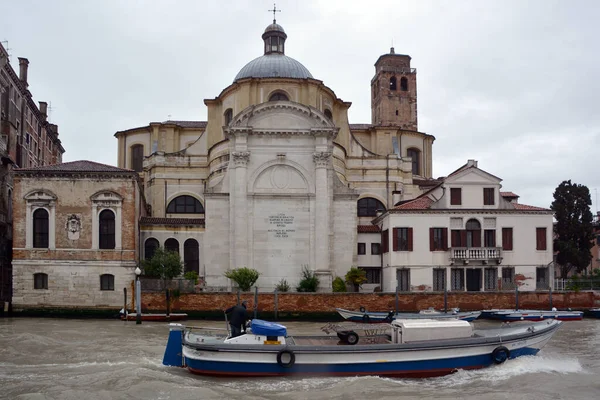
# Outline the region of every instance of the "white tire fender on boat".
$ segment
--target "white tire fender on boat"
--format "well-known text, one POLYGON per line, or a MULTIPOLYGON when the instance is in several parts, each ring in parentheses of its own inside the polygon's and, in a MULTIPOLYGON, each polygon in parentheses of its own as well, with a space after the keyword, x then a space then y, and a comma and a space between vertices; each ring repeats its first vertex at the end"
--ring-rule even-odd
POLYGON ((498 346, 492 353, 492 359, 495 364, 501 364, 505 362, 510 356, 510 352, 507 348, 503 346, 498 346))
POLYGON ((282 350, 277 353, 277 364, 282 367, 285 368, 289 368, 293 366, 295 362, 295 355, 293 351, 286 349, 282 350), (289 357, 289 361, 285 362, 282 359, 282 357, 287 354, 289 357))

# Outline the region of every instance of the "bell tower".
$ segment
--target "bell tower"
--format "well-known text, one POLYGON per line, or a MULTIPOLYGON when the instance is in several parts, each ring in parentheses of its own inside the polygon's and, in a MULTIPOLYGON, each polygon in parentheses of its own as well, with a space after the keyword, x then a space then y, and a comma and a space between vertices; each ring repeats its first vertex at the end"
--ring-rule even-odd
POLYGON ((375 64, 376 72, 371 82, 372 124, 380 126, 394 126, 408 130, 418 131, 417 118, 417 100, 416 77, 416 69, 410 66, 411 57, 407 55, 396 54, 392 46, 389 54, 385 54, 379 57, 375 64))

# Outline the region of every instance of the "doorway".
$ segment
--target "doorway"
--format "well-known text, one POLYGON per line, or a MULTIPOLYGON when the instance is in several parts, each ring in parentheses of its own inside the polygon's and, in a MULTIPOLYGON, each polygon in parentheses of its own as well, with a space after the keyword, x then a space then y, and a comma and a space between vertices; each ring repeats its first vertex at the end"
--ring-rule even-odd
POLYGON ((481 269, 466 269, 466 290, 471 292, 476 291, 480 291, 482 283, 482 273, 481 269))

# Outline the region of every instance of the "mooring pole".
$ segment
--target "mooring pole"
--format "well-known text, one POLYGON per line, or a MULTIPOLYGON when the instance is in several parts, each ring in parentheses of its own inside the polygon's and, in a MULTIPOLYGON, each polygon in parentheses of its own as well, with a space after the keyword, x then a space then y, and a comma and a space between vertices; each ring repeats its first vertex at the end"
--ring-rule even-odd
POLYGON ((258 299, 258 288, 259 287, 255 286, 254 304, 254 319, 258 318, 257 317, 258 299))
POLYGON ((395 313, 398 314, 398 310, 399 296, 399 288, 397 285, 396 289, 395 298, 395 313))
POLYGON ((277 287, 274 292, 274 318, 276 322, 278 318, 278 292, 277 287))
POLYGON ((166 299, 166 316, 169 317, 170 313, 170 291, 169 289, 165 289, 166 299))
POLYGON ((140 324, 142 323, 141 316, 141 283, 138 276, 136 283, 136 304, 137 302, 136 309, 137 313, 136 320, 136 324, 140 324))
POLYGON ((123 311, 125 318, 126 321, 127 317, 126 319, 127 313, 127 288, 123 288, 124 296, 124 304, 123 311))
POLYGON ((519 309, 519 297, 518 286, 516 286, 515 289, 515 297, 516 311, 520 310, 519 309))
POLYGON ((552 290, 552 287, 550 287, 549 290, 549 307, 551 311, 553 308, 552 290))
POLYGON ((237 294, 237 303, 239 306, 240 302, 240 290, 238 287, 237 294))

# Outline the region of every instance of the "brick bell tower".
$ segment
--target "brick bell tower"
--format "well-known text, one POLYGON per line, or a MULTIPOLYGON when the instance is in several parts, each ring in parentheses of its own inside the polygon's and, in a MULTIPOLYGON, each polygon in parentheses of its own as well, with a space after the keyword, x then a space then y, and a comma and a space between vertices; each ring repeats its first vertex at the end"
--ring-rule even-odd
POLYGON ((410 67, 411 56, 396 54, 392 46, 389 54, 385 54, 379 57, 375 64, 376 72, 371 82, 372 110, 372 124, 380 126, 394 126, 408 130, 418 131, 417 118, 417 100, 416 77, 416 69, 410 67))

